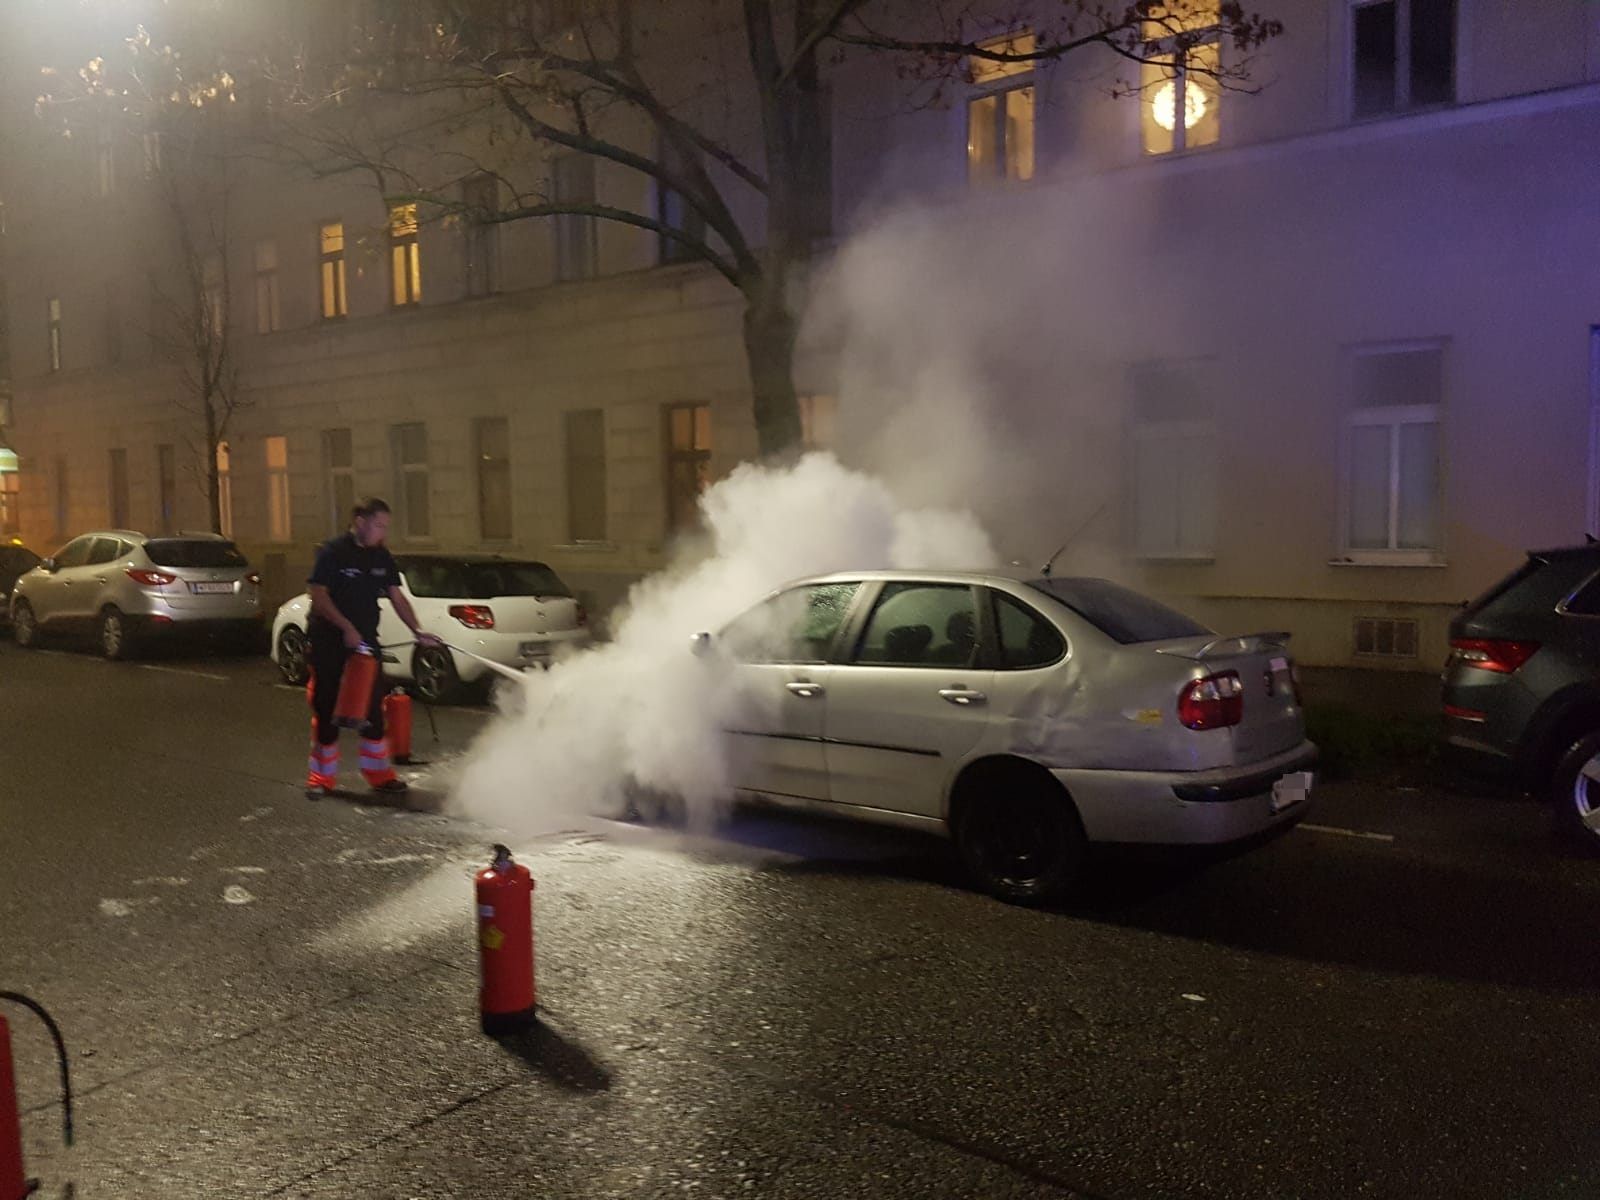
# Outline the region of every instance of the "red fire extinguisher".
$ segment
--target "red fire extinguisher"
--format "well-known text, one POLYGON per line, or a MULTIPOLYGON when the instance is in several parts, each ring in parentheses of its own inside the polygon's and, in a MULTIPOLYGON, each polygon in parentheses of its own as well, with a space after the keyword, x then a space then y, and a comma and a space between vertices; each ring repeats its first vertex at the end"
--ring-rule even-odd
POLYGON ((514 862, 507 846, 496 844, 492 864, 477 873, 475 880, 481 972, 480 1023, 484 1033, 495 1036, 523 1030, 535 1020, 536 994, 532 918, 533 880, 528 868, 514 862))
MULTIPOLYGON (((0 1015, 0 1200, 23 1200, 37 1189, 38 1182, 26 1179, 22 1154, 19 1109, 16 1094, 9 1028, 4 1018, 0 1015)), ((73 1141, 72 1097, 68 1057, 59 1028, 46 1010, 30 998, 19 993, 0 991, 0 1000, 21 1005, 33 1012, 44 1022, 54 1041, 58 1056, 62 1083, 65 1143, 70 1147, 73 1141)))
POLYGON ((395 688, 384 696, 382 703, 383 721, 393 760, 402 764, 411 762, 412 746, 412 709, 410 696, 401 688, 395 688))
POLYGON ((368 723, 379 672, 378 658, 372 648, 364 644, 346 658, 334 710, 334 723, 346 728, 363 726, 368 723))

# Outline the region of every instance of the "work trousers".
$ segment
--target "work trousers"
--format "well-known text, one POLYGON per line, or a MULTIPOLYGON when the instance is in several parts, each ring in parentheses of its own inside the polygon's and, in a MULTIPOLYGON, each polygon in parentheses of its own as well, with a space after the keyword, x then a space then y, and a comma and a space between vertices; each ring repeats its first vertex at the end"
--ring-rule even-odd
MULTIPOLYGON (((344 646, 342 636, 336 629, 314 624, 309 635, 309 659, 312 673, 310 702, 314 715, 313 737, 308 782, 331 788, 338 773, 339 763, 338 739, 340 728, 333 719, 345 664, 353 652, 344 646)), ((375 786, 395 777, 391 765, 382 711, 383 677, 380 668, 369 703, 367 722, 359 730, 361 771, 368 783, 375 786)), ((377 639, 373 636, 365 638, 369 645, 376 645, 377 639)))

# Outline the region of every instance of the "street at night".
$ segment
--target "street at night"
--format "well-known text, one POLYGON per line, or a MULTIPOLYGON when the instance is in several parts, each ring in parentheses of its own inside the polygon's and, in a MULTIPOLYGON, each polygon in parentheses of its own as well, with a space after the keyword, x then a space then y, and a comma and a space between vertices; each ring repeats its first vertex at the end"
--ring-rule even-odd
MULTIPOLYGON (((1600 871, 1550 838, 1545 812, 1527 801, 1349 782, 1328 783, 1303 825, 1261 848, 1214 863, 1106 856, 1079 897, 1049 912, 1010 907, 972 889, 939 840, 747 810, 704 837, 608 823, 510 839, 535 877, 540 1026, 502 1044, 479 1033, 471 876, 503 834, 441 813, 445 767, 413 765, 414 792, 392 805, 302 798, 306 702, 260 659, 181 656, 129 664, 0 644, 0 725, 14 737, 1 780, 0 979, 22 981, 61 1020, 78 1095, 78 1146, 63 1152, 49 1042, 24 1013, 13 1021, 28 1165, 57 1197, 299 1197, 636 1196, 1527 1197, 1591 1195, 1600 1050, 1591 1034, 1600 871)), ((419 709, 419 757, 446 763, 493 717, 485 709, 439 709, 437 748, 419 709)), ((540 778, 529 772, 528 807, 537 812, 540 778)))

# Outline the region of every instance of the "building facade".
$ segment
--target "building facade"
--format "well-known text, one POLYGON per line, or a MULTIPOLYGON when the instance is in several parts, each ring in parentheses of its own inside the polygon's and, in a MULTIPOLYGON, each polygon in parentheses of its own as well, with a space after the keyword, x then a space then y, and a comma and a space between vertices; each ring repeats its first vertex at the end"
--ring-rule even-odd
MULTIPOLYGON (((1112 97, 1125 65, 1108 54, 1029 68, 974 66, 964 91, 926 102, 881 58, 855 53, 831 80, 834 224, 840 261, 907 209, 920 215, 906 256, 926 262, 883 293, 923 312, 883 314, 884 339, 920 322, 948 349, 969 334, 978 419, 1015 429, 1011 463, 1028 484, 991 497, 979 481, 942 500, 978 508, 1007 554, 1045 556, 1068 532, 1089 529, 1069 558, 1179 601, 1221 626, 1292 629, 1305 662, 1433 670, 1443 658, 1449 615, 1532 547, 1600 532, 1599 240, 1590 234, 1600 195, 1600 8, 1551 0, 1282 0, 1271 9, 1286 25, 1251 68, 1259 94, 1218 90, 1201 74, 1151 81, 1138 98, 1112 97)), ((665 559, 701 488, 755 453, 737 292, 653 233, 585 218, 430 224, 347 176, 320 179, 251 170, 234 206, 222 289, 246 400, 226 441, 223 521, 282 597, 295 591, 311 552, 357 495, 376 491, 396 505, 398 544, 538 555, 604 608, 665 559)), ((148 289, 139 229, 148 183, 137 148, 64 143, 13 115, 4 197, 12 235, 7 267, 20 532, 41 551, 88 526, 204 527, 191 417, 175 404, 173 374, 139 332, 148 289)), ((838 419, 845 457, 872 443, 880 415, 850 370, 849 333, 819 340, 801 369, 807 430, 822 444, 838 419)), ((537 163, 551 195, 663 212, 670 203, 637 174, 588 158, 554 155, 537 163)), ((959 479, 958 449, 931 430, 928 453, 959 479)), ((864 459, 894 477, 893 450, 864 459)))

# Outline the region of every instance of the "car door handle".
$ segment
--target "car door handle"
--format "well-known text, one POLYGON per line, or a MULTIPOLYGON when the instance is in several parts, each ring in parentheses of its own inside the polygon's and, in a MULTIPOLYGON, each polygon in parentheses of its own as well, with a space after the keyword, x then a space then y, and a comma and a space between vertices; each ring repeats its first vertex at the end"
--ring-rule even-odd
POLYGON ((986 695, 979 691, 958 687, 953 687, 940 690, 938 694, 948 702, 960 706, 967 706, 986 702, 986 695))
POLYGON ((805 698, 813 698, 823 695, 824 689, 821 685, 805 681, 795 681, 785 685, 787 690, 793 694, 805 698))

